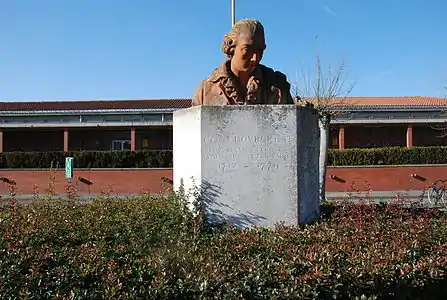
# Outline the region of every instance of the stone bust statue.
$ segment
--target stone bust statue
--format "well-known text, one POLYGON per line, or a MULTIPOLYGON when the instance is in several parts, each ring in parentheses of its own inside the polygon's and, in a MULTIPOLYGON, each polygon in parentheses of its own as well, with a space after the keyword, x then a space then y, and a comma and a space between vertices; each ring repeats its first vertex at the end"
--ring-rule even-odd
POLYGON ((295 104, 290 93, 290 85, 285 75, 282 73, 260 64, 266 46, 263 26, 259 21, 250 19, 245 19, 238 22, 233 26, 231 31, 224 36, 222 47, 222 51, 226 54, 227 58, 222 64, 211 73, 209 77, 201 81, 194 94, 192 100, 192 106, 201 105, 213 105, 217 106, 226 105, 287 104, 295 104))

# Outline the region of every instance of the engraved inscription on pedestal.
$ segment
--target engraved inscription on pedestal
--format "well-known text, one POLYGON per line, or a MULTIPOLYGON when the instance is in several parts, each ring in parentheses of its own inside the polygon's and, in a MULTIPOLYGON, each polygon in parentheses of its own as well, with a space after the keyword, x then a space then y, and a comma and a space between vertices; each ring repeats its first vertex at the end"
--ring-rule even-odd
POLYGON ((292 143, 292 137, 264 136, 229 136, 225 137, 207 137, 203 138, 204 150, 203 156, 206 161, 218 161, 218 170, 222 172, 244 168, 267 170, 274 170, 290 163, 294 156, 289 149, 284 149, 278 148, 278 144, 288 143, 292 143))
POLYGON ((196 107, 174 112, 174 187, 178 187, 181 180, 190 183, 187 178, 194 177, 196 182, 201 184, 200 194, 206 208, 206 215, 214 217, 217 221, 225 219, 237 226, 245 227, 256 226, 272 227, 279 222, 294 225, 299 223, 300 218, 307 221, 314 218, 302 215, 302 211, 312 217, 319 208, 313 203, 319 199, 313 196, 318 194, 318 152, 308 148, 319 144, 317 135, 314 143, 313 133, 318 129, 317 117, 307 110, 291 106, 236 106, 212 107, 208 106, 196 107), (307 198, 299 207, 300 197, 307 198))

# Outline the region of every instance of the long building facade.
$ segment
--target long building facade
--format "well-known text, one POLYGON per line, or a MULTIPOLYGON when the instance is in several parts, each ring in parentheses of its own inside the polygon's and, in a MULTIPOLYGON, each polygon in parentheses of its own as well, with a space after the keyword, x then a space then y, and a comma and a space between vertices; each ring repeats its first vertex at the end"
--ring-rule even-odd
MULTIPOLYGON (((166 99, 161 100, 70 101, 18 102, 0 102, 0 152, 33 151, 120 150, 171 150, 173 141, 172 135, 173 111, 190 107, 191 99, 166 99)), ((330 127, 330 147, 339 149, 354 148, 401 147, 447 145, 447 139, 444 135, 444 124, 447 132, 447 99, 430 97, 352 97, 345 99, 344 105, 335 107, 330 127)))

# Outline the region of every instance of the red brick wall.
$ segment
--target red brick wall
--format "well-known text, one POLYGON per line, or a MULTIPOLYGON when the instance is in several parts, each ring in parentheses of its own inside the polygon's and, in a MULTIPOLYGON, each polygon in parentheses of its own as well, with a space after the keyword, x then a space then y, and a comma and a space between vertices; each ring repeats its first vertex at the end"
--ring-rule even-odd
POLYGON ((326 189, 330 192, 363 191, 385 191, 408 190, 421 190, 425 188, 436 180, 443 179, 447 179, 447 166, 427 166, 388 166, 380 167, 376 166, 372 167, 329 167, 327 173, 326 189), (412 174, 418 175, 413 178, 412 174), (331 175, 336 176, 331 179, 331 175))
MULTIPOLYGON (((166 177, 172 180, 172 169, 127 169, 103 170, 94 169, 90 170, 75 170, 74 175, 72 180, 80 194, 99 194, 105 192, 109 192, 115 194, 122 194, 146 192, 160 193, 166 190, 169 186, 160 179, 166 177), (88 185, 79 181, 78 177, 85 178, 93 184, 88 185)), ((0 177, 4 177, 16 182, 15 189, 15 193, 20 194, 33 194, 36 192, 43 195, 49 187, 49 183, 54 182, 54 191, 59 194, 65 193, 66 189, 67 181, 64 170, 59 171, 39 170, 0 170, 0 177)), ((7 194, 11 185, 4 182, 0 182, 0 194, 7 194)))
MULTIPOLYGON (((447 166, 397 166, 393 167, 329 167, 327 174, 327 192, 338 192, 358 190, 363 191, 371 190, 377 191, 412 190, 423 189, 432 182, 439 179, 447 179, 447 166), (416 178, 410 174, 418 174, 416 178), (331 175, 336 176, 331 179, 331 175)), ((101 170, 92 170, 74 170, 74 180, 80 194, 99 194, 106 191, 116 194, 151 192, 157 193, 165 191, 169 186, 160 179, 164 177, 172 179, 172 169, 147 169, 101 170), (76 180, 80 176, 94 183, 89 186, 76 180)), ((50 176, 54 175, 55 193, 64 193, 66 182, 64 171, 32 170, 0 170, 0 176, 16 181, 15 190, 16 194, 31 194, 35 191, 42 194, 48 188, 50 181, 50 176)), ((9 185, 0 181, 0 194, 8 193, 9 185)))

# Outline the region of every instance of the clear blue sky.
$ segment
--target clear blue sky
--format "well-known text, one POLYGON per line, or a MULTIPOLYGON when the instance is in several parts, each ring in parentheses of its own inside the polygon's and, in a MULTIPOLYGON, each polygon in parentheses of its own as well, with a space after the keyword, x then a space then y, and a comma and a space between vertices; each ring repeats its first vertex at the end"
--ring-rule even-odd
MULTIPOLYGON (((50 100, 186 98, 191 96, 197 84, 225 59, 220 49, 222 37, 231 27, 231 0, 0 0, 0 101, 50 100)), ((351 96, 399 96, 412 95, 445 96, 442 86, 447 84, 447 0, 440 0, 236 0, 236 19, 257 18, 265 25, 267 48, 262 63, 286 73, 290 81, 295 81, 297 71, 310 69, 318 53, 324 62, 336 65, 344 59, 347 63, 349 80, 356 84, 351 96)))

